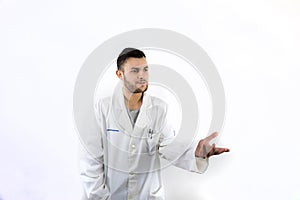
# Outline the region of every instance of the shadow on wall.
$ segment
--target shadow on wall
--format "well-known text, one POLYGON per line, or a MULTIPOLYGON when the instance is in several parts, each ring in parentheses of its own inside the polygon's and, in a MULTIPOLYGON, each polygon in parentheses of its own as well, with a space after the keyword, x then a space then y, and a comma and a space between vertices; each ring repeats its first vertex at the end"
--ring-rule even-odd
POLYGON ((186 199, 191 200, 204 200, 204 198, 202 197, 198 197, 200 196, 192 193, 185 193, 172 191, 172 194, 170 194, 167 196, 166 197, 167 200, 169 199, 178 200, 186 199))

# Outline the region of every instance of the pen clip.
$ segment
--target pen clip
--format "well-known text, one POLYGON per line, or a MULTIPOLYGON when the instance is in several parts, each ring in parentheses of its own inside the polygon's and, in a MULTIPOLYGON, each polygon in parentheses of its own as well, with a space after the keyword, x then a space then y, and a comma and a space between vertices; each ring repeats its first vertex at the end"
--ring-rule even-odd
POLYGON ((152 138, 152 136, 154 131, 151 129, 149 129, 148 134, 148 138, 149 136, 151 140, 152 138))

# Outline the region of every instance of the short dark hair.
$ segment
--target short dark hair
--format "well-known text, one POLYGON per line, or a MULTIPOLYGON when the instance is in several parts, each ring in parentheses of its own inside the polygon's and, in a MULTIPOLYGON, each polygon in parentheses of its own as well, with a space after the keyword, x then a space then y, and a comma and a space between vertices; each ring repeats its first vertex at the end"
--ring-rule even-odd
POLYGON ((123 50, 119 55, 117 59, 117 66, 118 70, 121 70, 122 69, 122 65, 126 62, 127 59, 132 57, 135 58, 141 58, 145 57, 146 59, 146 57, 143 51, 139 50, 140 49, 130 48, 131 47, 127 48, 123 49, 123 50))

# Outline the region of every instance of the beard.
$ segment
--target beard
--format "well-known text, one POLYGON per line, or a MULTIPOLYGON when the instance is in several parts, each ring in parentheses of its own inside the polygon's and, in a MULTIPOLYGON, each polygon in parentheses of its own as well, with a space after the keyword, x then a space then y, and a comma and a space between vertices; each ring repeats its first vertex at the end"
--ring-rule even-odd
POLYGON ((149 82, 145 81, 146 83, 146 87, 147 88, 143 89, 137 87, 133 84, 132 84, 128 81, 127 80, 125 76, 124 77, 124 85, 128 90, 129 91, 132 93, 143 93, 147 91, 148 87, 148 83, 149 82))

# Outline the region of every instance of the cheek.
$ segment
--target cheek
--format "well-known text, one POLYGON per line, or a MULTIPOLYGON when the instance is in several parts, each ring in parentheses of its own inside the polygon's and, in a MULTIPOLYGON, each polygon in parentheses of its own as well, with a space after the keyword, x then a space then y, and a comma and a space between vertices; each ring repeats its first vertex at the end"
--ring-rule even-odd
POLYGON ((145 75, 145 79, 148 80, 149 74, 147 72, 145 75))
POLYGON ((134 76, 127 74, 129 75, 125 75, 125 77, 126 81, 130 82, 134 82, 137 78, 134 76))

